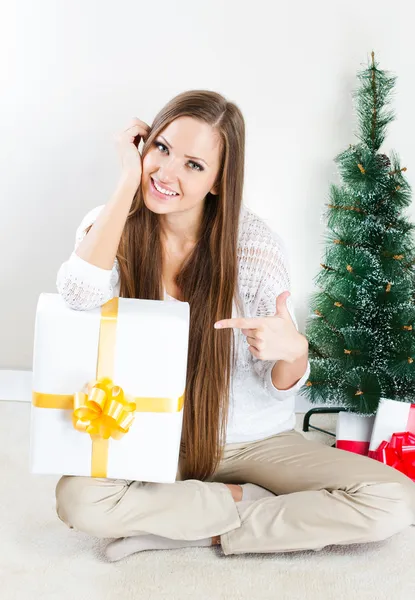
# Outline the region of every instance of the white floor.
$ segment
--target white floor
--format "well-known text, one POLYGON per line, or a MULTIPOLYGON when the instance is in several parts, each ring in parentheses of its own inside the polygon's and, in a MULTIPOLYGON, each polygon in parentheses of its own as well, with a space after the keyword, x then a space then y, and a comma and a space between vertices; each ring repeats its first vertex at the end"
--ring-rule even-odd
MULTIPOLYGON (((137 600, 208 600, 263 600, 332 600, 408 600, 415 597, 415 578, 413 564, 415 552, 415 526, 383 542, 348 546, 333 546, 318 552, 224 556, 218 548, 206 548, 143 552, 116 563, 107 563, 101 554, 106 542, 68 529, 56 516, 54 490, 58 478, 54 476, 35 476, 28 473, 30 403, 2 401, 0 405, 0 475, 1 479, 0 510, 0 599, 5 600, 137 600)), ((314 425, 334 431, 335 416, 313 418, 314 425)), ((303 435, 331 444, 334 439, 321 433, 311 431, 303 435)), ((298 429, 301 430, 303 415, 298 415, 298 429)))

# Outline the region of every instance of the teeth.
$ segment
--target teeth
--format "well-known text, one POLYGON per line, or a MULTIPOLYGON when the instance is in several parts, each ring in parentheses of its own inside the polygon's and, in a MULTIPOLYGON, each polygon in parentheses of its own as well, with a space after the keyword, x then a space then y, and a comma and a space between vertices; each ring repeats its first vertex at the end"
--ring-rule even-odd
POLYGON ((174 192, 169 191, 164 189, 157 185, 156 181, 154 179, 153 181, 154 185, 157 190, 162 193, 166 195, 168 195, 173 196, 177 194, 174 192))

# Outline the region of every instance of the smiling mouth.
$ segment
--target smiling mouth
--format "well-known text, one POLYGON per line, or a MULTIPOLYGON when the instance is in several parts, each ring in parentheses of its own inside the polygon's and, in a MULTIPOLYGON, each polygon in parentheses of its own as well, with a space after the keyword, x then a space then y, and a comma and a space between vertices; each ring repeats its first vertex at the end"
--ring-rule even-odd
MULTIPOLYGON (((156 188, 158 187, 155 186, 159 184, 150 176, 151 184, 155 191, 159 194, 166 198, 173 198, 178 196, 179 194, 175 192, 171 193, 166 193, 156 188)), ((159 186, 159 188, 163 189, 165 189, 161 187, 163 186, 159 186)))

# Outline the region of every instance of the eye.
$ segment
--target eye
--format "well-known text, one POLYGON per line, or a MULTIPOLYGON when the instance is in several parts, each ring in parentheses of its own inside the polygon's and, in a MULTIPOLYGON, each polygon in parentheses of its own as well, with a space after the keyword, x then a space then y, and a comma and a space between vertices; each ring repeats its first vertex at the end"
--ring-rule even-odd
POLYGON ((163 144, 160 142, 154 142, 154 145, 157 147, 161 146, 163 148, 167 150, 167 147, 163 144))
POLYGON ((192 167, 191 166, 192 170, 203 171, 204 169, 200 164, 195 162, 191 160, 188 162, 192 164, 197 168, 195 169, 192 167))
MULTIPOLYGON (((193 165, 190 170, 202 171, 205 169, 200 164, 195 162, 191 160, 189 160, 189 164, 193 165)), ((168 149, 163 143, 156 141, 155 141, 153 145, 159 149, 160 149, 161 146, 161 151, 163 154, 165 149, 168 153, 168 149)))

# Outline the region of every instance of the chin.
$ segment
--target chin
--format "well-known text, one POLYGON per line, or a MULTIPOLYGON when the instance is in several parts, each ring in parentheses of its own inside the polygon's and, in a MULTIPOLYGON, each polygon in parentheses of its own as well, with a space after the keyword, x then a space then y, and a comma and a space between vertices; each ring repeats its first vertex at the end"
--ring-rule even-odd
POLYGON ((144 191, 143 194, 143 199, 144 203, 148 209, 152 212, 156 214, 164 214, 169 212, 169 207, 165 206, 161 203, 157 202, 157 200, 152 197, 151 193, 144 191))

